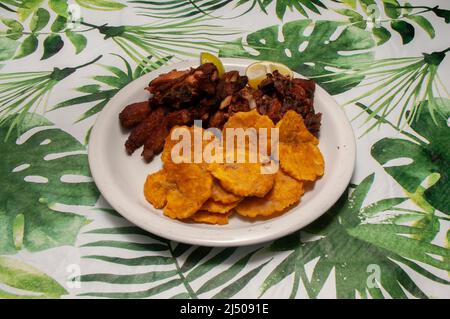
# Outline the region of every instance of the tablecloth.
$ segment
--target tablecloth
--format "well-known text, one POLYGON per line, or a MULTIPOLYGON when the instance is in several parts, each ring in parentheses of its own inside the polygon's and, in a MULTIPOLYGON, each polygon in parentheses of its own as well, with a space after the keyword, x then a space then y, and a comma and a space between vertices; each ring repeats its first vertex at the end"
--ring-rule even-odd
POLYGON ((395 298, 450 298, 450 293, 450 222, 450 96, 450 5, 448 1, 358 0, 162 0, 2 0, 0 4, 1 19, 0 60, 0 298, 395 298), (202 50, 224 57, 240 57, 281 62, 300 74, 314 79, 337 100, 351 121, 357 140, 357 165, 348 189, 326 214, 302 230, 270 243, 238 248, 207 248, 175 243, 142 231, 115 212, 101 196, 90 176, 86 152, 90 130, 99 112, 120 89, 143 74, 164 65, 187 59, 196 59, 202 50))

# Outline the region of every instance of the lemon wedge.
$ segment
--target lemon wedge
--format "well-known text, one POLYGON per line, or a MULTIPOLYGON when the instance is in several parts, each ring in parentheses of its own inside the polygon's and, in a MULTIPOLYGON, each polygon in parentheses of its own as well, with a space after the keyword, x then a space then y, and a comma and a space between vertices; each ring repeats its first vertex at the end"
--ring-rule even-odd
POLYGON ((218 71, 218 73, 219 77, 223 77, 222 76, 225 72, 224 67, 220 59, 214 55, 210 53, 206 52, 202 52, 200 56, 200 63, 202 64, 207 63, 211 63, 215 65, 218 71))
POLYGON ((274 72, 276 70, 281 74, 285 76, 289 76, 292 78, 294 75, 293 71, 285 65, 281 63, 266 61, 261 61, 253 63, 247 67, 245 73, 249 80, 249 84, 251 88, 257 89, 259 84, 266 78, 266 74, 274 72))

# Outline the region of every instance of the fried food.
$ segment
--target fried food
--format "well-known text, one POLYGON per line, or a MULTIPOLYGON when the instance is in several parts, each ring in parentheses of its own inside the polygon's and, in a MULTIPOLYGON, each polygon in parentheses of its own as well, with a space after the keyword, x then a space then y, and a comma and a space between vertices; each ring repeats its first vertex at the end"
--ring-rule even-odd
POLYGON ((206 132, 203 128, 195 126, 188 127, 186 126, 174 126, 166 138, 163 151, 161 157, 162 162, 166 166, 170 166, 176 163, 185 162, 190 162, 192 163, 197 159, 200 165, 204 165, 203 150, 206 145, 210 143, 212 137, 212 133, 206 132), (175 149, 173 148, 182 140, 186 141, 187 138, 191 139, 186 146, 188 149, 179 148, 175 149), (195 148, 194 143, 199 143, 200 147, 195 148), (191 153, 188 153, 189 149, 191 153))
POLYGON ((148 163, 161 151, 164 141, 163 137, 176 125, 192 125, 193 120, 204 120, 203 128, 214 127, 220 129, 236 113, 249 111, 254 108, 262 115, 266 115, 276 124, 288 110, 293 110, 301 115, 307 128, 316 137, 320 129, 321 113, 315 113, 313 105, 315 86, 314 81, 285 76, 276 71, 261 82, 258 89, 254 89, 248 86, 248 77, 240 75, 238 71, 228 71, 220 77, 217 69, 212 63, 205 63, 196 68, 185 70, 173 70, 154 79, 150 82, 147 90, 154 95, 147 101, 128 105, 119 115, 120 122, 123 128, 132 130, 125 146, 128 154, 132 154, 136 149, 144 145, 142 155, 148 163))
POLYGON ((157 125, 152 132, 145 142, 142 154, 146 162, 150 162, 154 157, 154 156, 162 152, 164 146, 165 140, 169 132, 166 125, 165 126, 166 120, 164 117, 161 121, 162 121, 162 125, 157 125))
POLYGON ((170 192, 176 189, 176 184, 168 180, 168 175, 166 170, 161 170, 157 172, 149 175, 148 174, 146 181, 144 185, 144 196, 154 207, 159 209, 164 207, 167 202, 167 197, 170 192))
POLYGON ((317 146, 319 142, 317 138, 312 135, 307 129, 301 116, 294 111, 288 111, 277 125, 279 129, 279 156, 281 168, 291 176, 299 180, 313 181, 324 174, 324 160, 322 155, 317 146))
POLYGON ((236 201, 228 204, 224 204, 220 202, 214 201, 214 200, 210 198, 210 199, 206 201, 200 209, 200 210, 205 211, 209 211, 207 212, 222 214, 227 213, 230 211, 239 204, 239 200, 236 201))
POLYGON ((229 216, 231 214, 219 214, 203 211, 199 211, 190 217, 191 220, 198 223, 204 223, 222 225, 228 224, 229 216))
POLYGON ((276 124, 287 111, 292 110, 296 112, 302 116, 309 131, 316 136, 320 129, 321 113, 315 113, 313 102, 314 104, 315 81, 290 77, 282 75, 278 71, 274 71, 272 74, 268 74, 266 79, 261 82, 258 91, 256 91, 255 98, 258 110, 262 114, 268 115, 276 124))
POLYGON ((298 203, 304 192, 303 183, 289 176, 281 170, 279 170, 276 175, 274 186, 268 194, 262 198, 254 197, 247 197, 238 204, 235 209, 237 213, 243 216, 252 218, 260 216, 268 216, 282 212, 287 208, 298 203))
POLYGON ((168 180, 176 184, 176 188, 168 193, 167 198, 167 204, 164 209, 164 214, 175 219, 185 219, 191 216, 201 208, 211 195, 212 179, 211 175, 197 164, 181 163, 182 164, 173 165, 168 172, 168 180))
POLYGON ((237 152, 226 153, 224 163, 212 163, 206 166, 207 168, 215 178, 219 180, 221 186, 227 191, 239 196, 253 196, 262 197, 270 191, 274 183, 275 175, 273 174, 263 174, 263 168, 266 164, 260 161, 257 154, 251 154, 246 150, 244 155, 245 157, 245 161, 241 163, 236 162, 242 150, 237 150, 237 152), (251 157, 258 159, 256 162, 250 162, 251 157), (233 159, 236 153, 237 157, 233 159))
POLYGON ((141 102, 135 103, 129 105, 125 107, 119 115, 119 119, 121 124, 124 128, 128 129, 132 128, 140 123, 150 114, 151 110, 149 101, 145 101, 141 102))
POLYGON ((324 174, 324 159, 318 147, 319 141, 317 137, 320 128, 321 114, 315 112, 313 105, 315 86, 315 81, 293 78, 275 70, 259 83, 258 88, 248 86, 248 77, 240 75, 238 71, 231 71, 219 74, 217 67, 209 62, 198 67, 180 71, 176 69, 159 76, 150 82, 147 89, 152 95, 148 101, 128 105, 119 115, 121 126, 132 131, 124 145, 129 155, 143 145, 142 155, 146 161, 151 161, 160 151, 163 169, 148 176, 144 185, 144 196, 155 208, 163 209, 164 214, 173 219, 218 225, 227 224, 231 215, 234 211, 243 216, 250 218, 277 216, 299 202, 304 192, 304 182, 314 181, 324 174), (275 165, 277 158, 273 146, 278 146, 279 166, 275 165), (227 144, 231 141, 235 142, 233 149, 227 144), (206 128, 216 128, 219 130, 206 130, 206 128), (194 120, 203 120, 201 125, 194 120), (223 129, 222 136, 218 133, 223 129))
POLYGON ((224 125, 224 129, 229 128, 245 128, 243 129, 250 128, 274 128, 275 126, 271 119, 268 116, 260 115, 256 109, 246 112, 239 112, 233 115, 224 125))
POLYGON ((149 84, 148 91, 153 94, 153 99, 157 105, 170 105, 171 108, 176 109, 180 109, 189 106, 198 101, 199 96, 203 94, 212 95, 216 93, 216 86, 219 79, 217 68, 211 63, 205 63, 194 69, 192 68, 188 70, 182 71, 173 70, 169 73, 163 74, 153 80, 149 84))
POLYGON ((230 117, 223 127, 224 131, 224 135, 227 142, 233 138, 234 142, 235 148, 242 147, 248 148, 251 144, 255 144, 254 150, 259 152, 261 150, 259 148, 261 144, 260 140, 262 136, 260 130, 261 129, 266 129, 266 151, 270 152, 270 144, 271 129, 276 127, 272 121, 268 116, 264 115, 260 115, 256 108, 251 111, 245 112, 239 112, 230 117), (245 145, 237 145, 240 143, 236 136, 228 136, 229 132, 230 131, 226 130, 230 128, 247 130, 250 129, 254 129, 255 137, 253 140, 249 137, 244 140, 245 145))
POLYGON ((165 112, 163 108, 159 107, 151 111, 149 115, 138 125, 134 127, 125 144, 126 149, 127 153, 131 155, 135 150, 143 145, 149 137, 153 134, 155 130, 159 129, 162 123, 164 123, 164 118, 165 112))
POLYGON ((242 198, 241 196, 237 196, 227 191, 221 186, 219 181, 216 179, 214 179, 212 186, 211 199, 215 201, 215 202, 219 202, 223 204, 229 204, 237 202, 242 198))

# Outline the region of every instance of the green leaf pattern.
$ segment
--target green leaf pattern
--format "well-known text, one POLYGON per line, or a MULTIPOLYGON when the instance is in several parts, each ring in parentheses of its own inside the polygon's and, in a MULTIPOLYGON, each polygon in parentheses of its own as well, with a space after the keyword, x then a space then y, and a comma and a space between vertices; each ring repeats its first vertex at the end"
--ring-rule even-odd
POLYGON ((450 292, 450 195, 450 124, 450 78, 448 72, 450 45, 447 35, 450 27, 450 6, 444 1, 435 0, 422 4, 400 0, 180 0, 164 1, 128 0, 5 0, 0 3, 0 206, 0 298, 58 298, 62 297, 129 298, 392 298, 446 298, 450 292), (238 57, 281 62, 303 75, 314 79, 343 105, 358 138, 358 163, 351 183, 335 205, 319 219, 301 230, 272 242, 249 247, 211 248, 176 243, 150 234, 129 223, 105 202, 91 179, 87 161, 86 146, 95 117, 118 91, 135 79, 164 65, 187 58, 196 59, 200 51, 209 51, 223 57, 238 57), (64 277, 65 270, 75 265, 77 271, 64 277))

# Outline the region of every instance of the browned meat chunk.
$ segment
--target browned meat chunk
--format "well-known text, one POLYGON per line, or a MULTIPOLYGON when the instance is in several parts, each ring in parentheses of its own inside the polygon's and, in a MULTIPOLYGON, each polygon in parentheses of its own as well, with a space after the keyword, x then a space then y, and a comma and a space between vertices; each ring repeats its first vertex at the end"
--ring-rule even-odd
POLYGON ((262 81, 259 86, 260 92, 254 95, 258 106, 258 111, 262 114, 267 114, 276 124, 288 110, 293 110, 300 114, 305 120, 305 124, 310 132, 316 135, 319 131, 320 127, 321 114, 315 114, 313 103, 315 88, 315 82, 311 80, 292 78, 281 75, 278 71, 274 71, 273 74, 268 74, 266 79, 262 81))
POLYGON ((280 101, 276 98, 273 98, 269 96, 265 95, 261 96, 258 96, 256 104, 257 104, 257 109, 260 114, 265 115, 272 119, 273 122, 276 123, 281 119, 282 115, 283 115, 281 111, 282 105, 280 101))
POLYGON ((165 140, 169 133, 169 130, 166 123, 165 119, 163 119, 163 122, 154 127, 153 131, 151 133, 148 138, 145 142, 143 151, 142 155, 145 161, 150 162, 154 156, 162 152, 164 146, 165 140))
POLYGON ((305 124, 308 129, 313 135, 318 136, 318 134, 320 130, 321 122, 321 118, 322 114, 320 113, 312 114, 314 113, 310 113, 304 118, 305 124))
POLYGON ((217 96, 220 101, 224 100, 228 96, 232 95, 242 89, 247 85, 248 79, 246 76, 240 76, 238 71, 229 71, 231 72, 226 72, 217 85, 216 92, 217 90, 217 96))
POLYGON ((163 122, 165 114, 164 110, 161 106, 151 112, 141 123, 132 130, 125 144, 126 149, 127 153, 131 155, 135 150, 143 145, 150 136, 163 122))
POLYGON ((150 106, 149 101, 140 102, 131 104, 125 107, 123 111, 119 115, 119 119, 122 127, 127 128, 131 128, 135 126, 144 120, 150 113, 150 106))
POLYGON ((183 71, 173 70, 165 74, 160 75, 149 83, 148 91, 155 94, 158 92, 164 91, 172 87, 176 84, 183 81, 189 74, 193 73, 193 69, 183 71))
POLYGON ((182 109, 184 110, 181 110, 169 113, 166 117, 166 124, 169 129, 174 126, 189 125, 193 121, 193 117, 190 110, 186 109, 182 109))
POLYGON ((215 95, 216 85, 218 78, 217 68, 211 63, 207 63, 199 66, 198 68, 185 71, 178 71, 174 70, 166 74, 163 74, 149 83, 148 91, 154 95, 152 99, 158 104, 175 109, 180 109, 198 102, 200 95, 204 94, 211 95, 215 95))
POLYGON ((228 113, 218 110, 220 111, 215 112, 210 118, 208 122, 208 126, 214 128, 222 129, 224 124, 225 124, 228 119, 229 118, 228 113))

